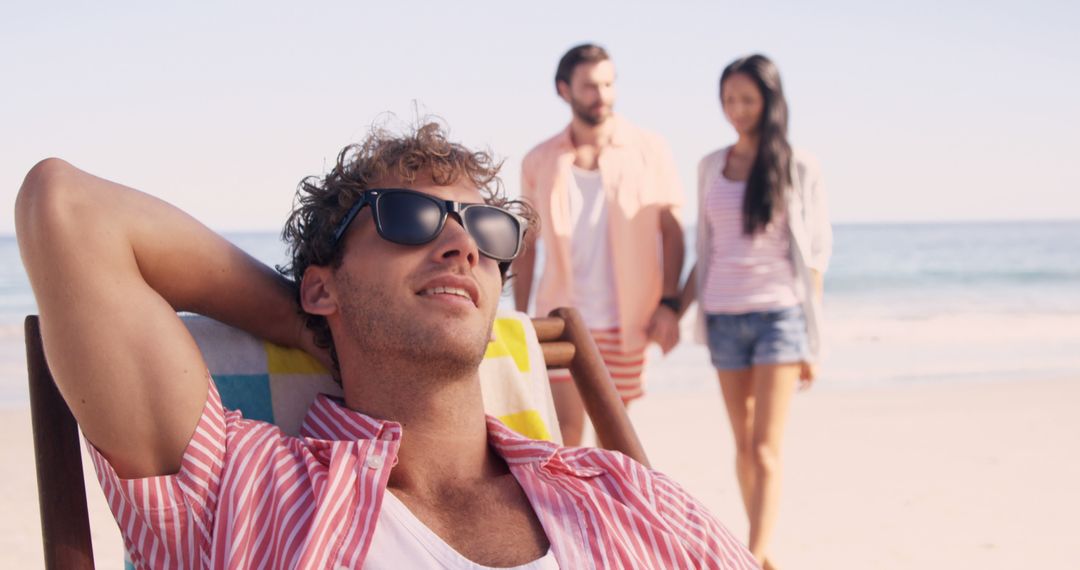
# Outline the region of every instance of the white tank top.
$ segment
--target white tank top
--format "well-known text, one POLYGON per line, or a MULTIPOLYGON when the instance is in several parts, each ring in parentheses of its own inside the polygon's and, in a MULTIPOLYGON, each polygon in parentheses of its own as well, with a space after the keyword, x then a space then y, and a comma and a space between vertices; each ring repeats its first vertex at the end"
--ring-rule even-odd
POLYGON ((568 200, 572 227, 571 254, 573 281, 573 304, 580 312, 588 328, 593 329, 613 328, 619 326, 619 315, 614 291, 615 287, 610 244, 607 203, 600 172, 596 170, 586 170, 572 165, 571 175, 567 177, 568 200))
MULTIPOLYGON (((386 490, 369 551, 363 566, 367 570, 401 570, 443 568, 453 570, 490 570, 493 568, 475 563, 461 555, 425 525, 396 496, 386 490)), ((543 557, 523 565, 513 567, 509 570, 555 570, 559 568, 553 552, 550 548, 543 557)))

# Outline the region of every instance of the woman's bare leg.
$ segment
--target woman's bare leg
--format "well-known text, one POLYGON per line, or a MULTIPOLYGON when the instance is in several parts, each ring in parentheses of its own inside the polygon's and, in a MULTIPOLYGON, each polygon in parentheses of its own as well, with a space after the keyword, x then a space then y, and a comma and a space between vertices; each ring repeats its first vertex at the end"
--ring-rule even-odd
POLYGON ((754 419, 754 401, 753 382, 750 368, 735 370, 717 370, 724 401, 734 437, 736 450, 735 464, 737 477, 745 509, 749 517, 751 506, 751 498, 753 494, 754 477, 752 451, 752 440, 754 419))
POLYGON ((799 378, 800 364, 755 365, 751 370, 753 389, 754 411, 751 444, 751 460, 753 467, 753 482, 748 511, 750 525, 749 550, 759 563, 766 564, 766 554, 778 511, 781 481, 781 445, 792 396, 799 378))

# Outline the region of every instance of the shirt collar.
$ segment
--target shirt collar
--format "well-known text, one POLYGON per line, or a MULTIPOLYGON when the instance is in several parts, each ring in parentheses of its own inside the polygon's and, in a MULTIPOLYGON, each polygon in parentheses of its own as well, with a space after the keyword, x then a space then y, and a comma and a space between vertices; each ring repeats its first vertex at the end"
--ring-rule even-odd
POLYGON ((341 400, 321 393, 310 407, 300 429, 300 436, 333 441, 353 441, 365 439, 401 440, 401 425, 395 422, 376 419, 347 407, 341 400))
MULTIPOLYGON (((376 419, 347 407, 341 400, 321 393, 310 407, 300 429, 300 436, 316 439, 334 441, 380 440, 399 441, 402 435, 401 425, 396 422, 376 419)), ((528 439, 510 429, 497 419, 489 415, 486 419, 488 442, 510 466, 535 463, 550 471, 566 472, 581 478, 593 477, 602 474, 603 470, 581 464, 577 457, 579 450, 564 448, 550 441, 528 439)))
POLYGON ((487 415, 488 440, 497 453, 511 466, 530 463, 538 463, 541 468, 551 471, 568 473, 580 478, 589 478, 602 474, 603 470, 581 464, 575 457, 577 449, 564 448, 550 441, 529 439, 508 428, 494 417, 487 415))
MULTIPOLYGON (((611 146, 618 147, 624 146, 630 143, 630 133, 628 125, 621 115, 613 113, 611 120, 613 124, 610 141, 609 142, 611 146)), ((571 126, 569 123, 559 135, 559 145, 565 151, 572 152, 574 147, 571 135, 571 126)))

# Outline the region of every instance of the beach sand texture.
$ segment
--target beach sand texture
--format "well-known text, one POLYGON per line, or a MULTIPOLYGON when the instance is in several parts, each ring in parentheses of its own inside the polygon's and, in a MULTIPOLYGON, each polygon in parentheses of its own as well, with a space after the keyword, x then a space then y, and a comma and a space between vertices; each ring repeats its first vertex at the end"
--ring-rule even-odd
MULTIPOLYGON (((985 568, 1080 568, 1080 554, 1075 547, 1080 509, 1080 461, 1073 452, 1080 437, 1080 417, 1074 406, 1080 399, 1080 377, 1036 380, 1019 378, 989 382, 923 382, 880 384, 869 387, 824 384, 796 397, 787 433, 783 505, 775 539, 775 558, 784 568, 837 569, 985 568)), ((730 433, 717 390, 653 395, 635 404, 630 412, 654 465, 684 485, 742 539, 747 530, 733 473, 730 433)), ((42 564, 29 418, 26 408, 0 411, 0 446, 6 452, 0 470, 5 515, 0 523, 0 568, 34 568, 42 564)), ((97 568, 122 568, 119 533, 95 482, 88 486, 97 568)), ((701 361, 694 369, 704 384, 711 372, 701 361)), ((659 382, 666 366, 653 366, 653 382, 659 382)), ((676 359, 686 366, 689 356, 685 355, 676 359)), ((88 460, 83 469, 92 477, 88 460)))

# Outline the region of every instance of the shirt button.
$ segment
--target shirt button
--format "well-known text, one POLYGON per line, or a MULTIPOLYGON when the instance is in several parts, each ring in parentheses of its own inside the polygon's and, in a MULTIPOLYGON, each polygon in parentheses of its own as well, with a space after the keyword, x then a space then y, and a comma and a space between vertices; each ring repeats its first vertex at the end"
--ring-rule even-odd
POLYGON ((381 434, 380 439, 385 441, 389 441, 393 439, 393 433, 390 431, 386 431, 381 434))
POLYGON ((384 462, 382 457, 377 455, 372 455, 367 458, 366 463, 367 466, 372 469, 377 469, 381 467, 384 462))

